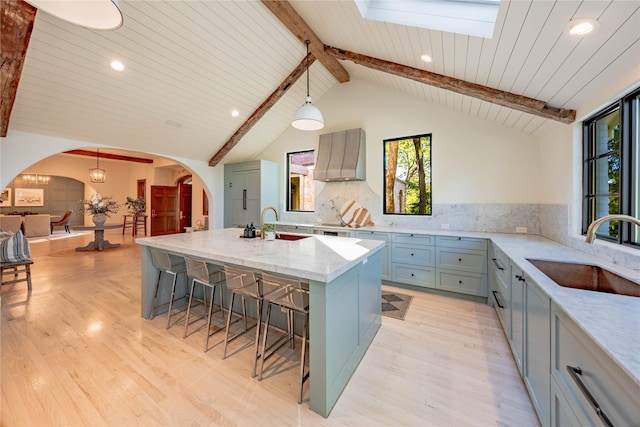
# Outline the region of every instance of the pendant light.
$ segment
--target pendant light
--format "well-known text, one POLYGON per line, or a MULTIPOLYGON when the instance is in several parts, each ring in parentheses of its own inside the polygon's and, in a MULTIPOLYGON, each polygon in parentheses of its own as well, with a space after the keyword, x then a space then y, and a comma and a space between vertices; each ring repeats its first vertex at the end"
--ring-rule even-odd
POLYGON ((101 30, 115 30, 122 26, 123 21, 123 17, 119 7, 118 0, 86 0, 82 1, 74 0, 24 0, 28 3, 40 10, 68 22, 87 28, 101 30))
POLYGON ((292 126, 297 129, 309 131, 322 129, 324 126, 324 122, 322 114, 319 109, 312 105, 309 90, 309 66, 308 62, 310 41, 306 39, 306 46, 307 50, 306 61, 307 87, 307 95, 305 103, 296 111, 294 118, 292 122, 292 126))
POLYGON ((105 181, 106 175, 106 171, 103 169, 99 168, 99 149, 97 149, 97 164, 96 168, 91 168, 89 169, 90 175, 90 181, 94 183, 104 183, 105 181))

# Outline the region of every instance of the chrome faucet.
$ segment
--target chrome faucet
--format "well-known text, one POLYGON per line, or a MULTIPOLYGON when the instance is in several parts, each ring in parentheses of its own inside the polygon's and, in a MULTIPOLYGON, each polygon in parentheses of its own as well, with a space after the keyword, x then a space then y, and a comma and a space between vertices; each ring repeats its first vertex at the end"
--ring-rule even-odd
POLYGON ((265 239, 265 234, 263 230, 264 226, 264 221, 265 213, 269 210, 273 210, 275 214, 276 220, 277 221, 279 221, 279 214, 276 208, 272 206, 267 206, 262 210, 261 217, 261 223, 260 227, 261 233, 261 239, 265 239))
POLYGON ((602 223, 613 220, 623 221, 627 221, 632 223, 640 227, 640 219, 626 215, 616 214, 607 215, 593 221, 588 227, 586 235, 586 243, 593 243, 596 238, 596 230, 602 223))

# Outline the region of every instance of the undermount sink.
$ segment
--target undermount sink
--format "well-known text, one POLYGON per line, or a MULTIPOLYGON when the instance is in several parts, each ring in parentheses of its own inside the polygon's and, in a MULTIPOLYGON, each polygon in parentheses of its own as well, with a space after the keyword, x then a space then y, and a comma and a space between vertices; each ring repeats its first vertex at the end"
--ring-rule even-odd
POLYGON ((554 261, 534 259, 526 259, 556 283, 561 286, 566 287, 631 296, 640 297, 640 284, 624 278, 610 271, 597 266, 585 264, 554 261))
POLYGON ((276 233, 276 239, 282 240, 295 241, 303 239, 310 237, 311 236, 305 235, 294 235, 290 234, 276 233))

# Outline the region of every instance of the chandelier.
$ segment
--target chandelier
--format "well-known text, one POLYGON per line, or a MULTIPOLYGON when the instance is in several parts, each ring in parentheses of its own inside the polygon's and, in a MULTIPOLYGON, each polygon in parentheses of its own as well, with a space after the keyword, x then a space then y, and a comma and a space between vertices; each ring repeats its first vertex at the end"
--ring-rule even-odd
POLYGON ((105 181, 106 175, 106 171, 105 170, 100 168, 99 165, 99 149, 97 149, 97 161, 96 168, 91 168, 89 169, 90 177, 90 181, 94 183, 104 183, 105 181))
POLYGON ((37 174, 23 174, 22 177, 24 183, 29 184, 48 184, 50 180, 50 177, 48 176, 37 174))

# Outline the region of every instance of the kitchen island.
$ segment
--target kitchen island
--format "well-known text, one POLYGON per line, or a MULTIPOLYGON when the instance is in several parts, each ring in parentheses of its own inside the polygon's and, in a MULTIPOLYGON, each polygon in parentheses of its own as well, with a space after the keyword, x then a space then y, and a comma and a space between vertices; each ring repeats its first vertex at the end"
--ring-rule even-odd
MULTIPOLYGON (((381 241, 329 236, 310 236, 296 241, 280 240, 270 241, 240 238, 241 230, 234 228, 140 238, 135 241, 142 246, 141 316, 149 319, 157 274, 157 270, 151 261, 149 247, 165 250, 176 256, 187 255, 205 260, 216 265, 229 265, 298 278, 309 283, 310 327, 309 331, 310 409, 324 416, 328 416, 376 334, 381 324, 381 271, 380 252, 385 243, 381 241)), ((169 297, 166 285, 158 296, 158 303, 166 302, 169 297)))

